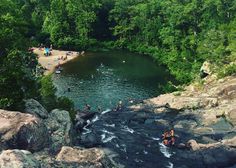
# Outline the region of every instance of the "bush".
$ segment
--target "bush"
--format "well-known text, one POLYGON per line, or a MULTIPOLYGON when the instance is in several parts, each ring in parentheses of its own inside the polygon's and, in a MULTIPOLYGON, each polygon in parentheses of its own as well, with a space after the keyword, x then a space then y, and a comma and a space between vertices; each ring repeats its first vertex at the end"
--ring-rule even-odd
POLYGON ((74 121, 76 113, 74 109, 74 104, 69 98, 65 97, 59 97, 57 100, 57 107, 58 109, 62 109, 68 111, 72 120, 73 121, 74 121))
POLYGON ((69 98, 65 97, 59 97, 59 99, 56 95, 56 90, 57 90, 53 83, 51 75, 46 76, 42 77, 41 82, 41 87, 40 91, 41 99, 41 103, 45 106, 48 111, 50 111, 54 109, 60 109, 68 111, 70 114, 70 118, 71 116, 72 122, 75 118, 75 113, 76 115, 74 108, 74 104, 69 98))
POLYGON ((220 71, 218 73, 218 78, 221 78, 235 74, 236 74, 236 64, 232 64, 228 65, 220 69, 220 71))
POLYGON ((55 94, 56 94, 56 89, 54 85, 53 86, 53 82, 51 76, 52 75, 50 75, 42 77, 41 82, 40 80, 41 85, 40 92, 42 103, 47 109, 49 111, 50 111, 56 108, 57 104, 57 98, 55 94))

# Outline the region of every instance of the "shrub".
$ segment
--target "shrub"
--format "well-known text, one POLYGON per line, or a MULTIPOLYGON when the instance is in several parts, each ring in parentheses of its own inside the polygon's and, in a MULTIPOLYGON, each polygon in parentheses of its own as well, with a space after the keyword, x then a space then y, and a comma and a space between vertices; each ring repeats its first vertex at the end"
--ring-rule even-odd
POLYGON ((41 82, 40 80, 41 85, 40 92, 42 103, 47 109, 49 111, 54 110, 52 109, 56 108, 57 104, 57 98, 55 94, 56 94, 56 89, 54 85, 53 86, 53 82, 51 76, 52 75, 50 75, 42 77, 41 82))
POLYGON ((74 109, 74 104, 69 98, 65 97, 59 97, 57 100, 57 107, 58 109, 62 109, 68 111, 72 120, 73 121, 74 121, 76 113, 74 109))
POLYGON ((220 69, 220 71, 218 73, 218 78, 221 78, 235 74, 236 74, 236 64, 232 64, 228 65, 220 69))
POLYGON ((69 98, 65 97, 57 97, 56 94, 56 90, 57 90, 53 83, 51 76, 52 75, 50 75, 42 77, 41 82, 40 80, 41 84, 40 94, 41 96, 41 103, 45 106, 48 111, 50 111, 54 109, 60 109, 68 111, 72 120, 72 122, 75 118, 75 113, 76 115, 74 108, 74 104, 69 98))

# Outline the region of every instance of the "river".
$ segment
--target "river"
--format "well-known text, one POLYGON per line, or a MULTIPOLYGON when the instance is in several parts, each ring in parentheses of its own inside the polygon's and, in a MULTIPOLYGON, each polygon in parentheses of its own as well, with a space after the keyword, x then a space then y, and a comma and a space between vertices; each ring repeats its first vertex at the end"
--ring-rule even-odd
POLYGON ((174 149, 168 148, 163 145, 160 138, 165 128, 161 125, 156 124, 157 120, 162 118, 162 116, 144 112, 134 112, 128 111, 116 112, 109 110, 117 105, 118 100, 122 100, 124 104, 128 104, 129 100, 133 100, 137 101, 156 96, 160 94, 159 86, 165 86, 167 82, 172 79, 167 70, 163 67, 156 64, 148 57, 124 51, 113 51, 111 52, 103 52, 89 53, 63 66, 64 70, 60 75, 54 75, 53 80, 58 89, 57 94, 61 96, 67 96, 73 100, 76 108, 82 109, 85 103, 89 103, 94 111, 100 106, 103 112, 95 117, 84 129, 83 136, 95 135, 99 139, 101 147, 105 148, 115 161, 128 168, 149 168, 168 167, 166 168, 176 167, 173 165, 182 165, 182 161, 176 161, 174 157, 176 153, 174 149), (70 87, 70 92, 67 91, 70 87))

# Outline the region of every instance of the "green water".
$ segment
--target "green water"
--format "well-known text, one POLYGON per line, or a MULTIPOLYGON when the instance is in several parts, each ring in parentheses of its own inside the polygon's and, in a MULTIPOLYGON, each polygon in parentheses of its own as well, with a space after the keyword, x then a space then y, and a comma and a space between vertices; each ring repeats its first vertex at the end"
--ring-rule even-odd
POLYGON ((141 100, 159 95, 160 91, 159 86, 166 84, 168 80, 172 79, 165 67, 159 66, 149 57, 125 51, 110 51, 108 52, 90 52, 85 54, 85 56, 81 56, 71 62, 64 65, 62 73, 58 75, 54 74, 53 79, 58 90, 57 94, 61 96, 67 96, 73 100, 76 108, 83 108, 85 103, 90 104, 95 111, 99 105, 104 109, 115 107, 120 98, 126 104, 130 99, 135 100, 141 100), (67 92, 68 88, 70 88, 71 92, 67 92))

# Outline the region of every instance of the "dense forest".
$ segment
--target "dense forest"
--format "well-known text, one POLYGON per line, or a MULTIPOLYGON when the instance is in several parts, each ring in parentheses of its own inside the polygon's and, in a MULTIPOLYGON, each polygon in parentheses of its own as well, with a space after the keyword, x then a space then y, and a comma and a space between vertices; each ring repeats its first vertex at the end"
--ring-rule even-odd
MULTIPOLYGON (((47 95, 45 89, 49 89, 55 92, 55 88, 44 88, 45 83, 52 83, 48 78, 37 77, 36 72, 37 60, 35 55, 27 52, 28 47, 36 46, 42 43, 46 45, 52 44, 56 48, 72 50, 79 50, 99 48, 119 48, 150 55, 158 62, 167 66, 170 71, 176 78, 179 82, 184 83, 190 82, 196 77, 203 62, 207 60, 221 67, 236 58, 236 0, 88 0, 5 0, 1 0, 0 5, 0 102, 0 108, 18 109, 23 99, 32 97, 44 100, 53 95, 47 95)), ((235 67, 227 67, 230 72, 236 71, 235 67)), ((61 98, 68 105, 70 102, 61 98)))

